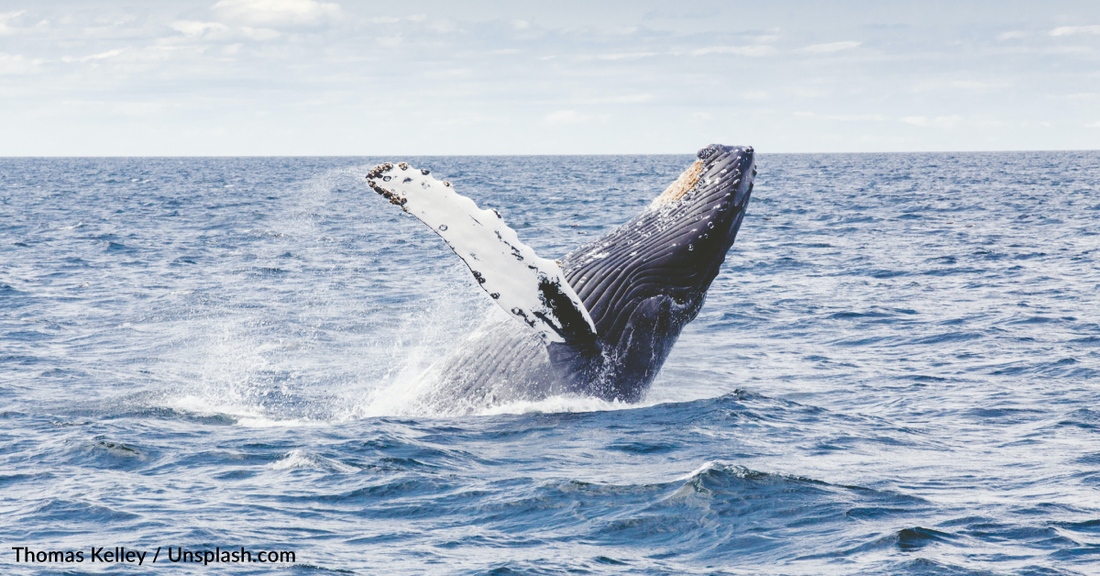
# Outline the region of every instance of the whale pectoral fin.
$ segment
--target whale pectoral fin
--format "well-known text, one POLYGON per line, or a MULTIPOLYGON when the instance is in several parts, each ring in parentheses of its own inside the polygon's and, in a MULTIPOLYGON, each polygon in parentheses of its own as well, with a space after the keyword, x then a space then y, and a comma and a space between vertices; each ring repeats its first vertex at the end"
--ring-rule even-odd
POLYGON ((497 210, 482 210, 469 198, 456 193, 449 182, 436 180, 425 170, 415 169, 402 162, 396 165, 386 163, 374 168, 367 176, 369 186, 389 201, 416 217, 438 234, 467 265, 480 286, 501 307, 536 331, 546 343, 593 342, 596 337, 596 329, 586 308, 566 279, 559 265, 552 260, 541 258, 519 240, 516 232, 506 225, 497 210))

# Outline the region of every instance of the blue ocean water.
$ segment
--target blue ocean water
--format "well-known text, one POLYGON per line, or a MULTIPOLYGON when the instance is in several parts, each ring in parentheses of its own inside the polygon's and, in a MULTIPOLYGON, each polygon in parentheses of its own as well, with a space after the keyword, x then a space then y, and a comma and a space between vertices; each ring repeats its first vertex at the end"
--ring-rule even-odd
POLYGON ((537 253, 553 258, 598 237, 638 212, 692 161, 690 156, 332 158, 0 159, 0 565, 6 574, 194 573, 525 574, 1100 574, 1100 152, 1023 152, 995 153, 758 155, 759 175, 747 218, 700 315, 685 331, 646 399, 637 406, 567 397, 499 407, 468 417, 440 417, 415 403, 419 375, 491 312, 491 304, 439 238, 368 190, 362 176, 378 161, 404 159, 449 181, 484 207, 495 207, 537 253), (171 562, 165 550, 293 550, 292 562, 209 565, 171 562), (115 546, 150 554, 142 566, 91 561, 90 549, 115 546), (83 551, 85 562, 18 562, 14 549, 83 551))

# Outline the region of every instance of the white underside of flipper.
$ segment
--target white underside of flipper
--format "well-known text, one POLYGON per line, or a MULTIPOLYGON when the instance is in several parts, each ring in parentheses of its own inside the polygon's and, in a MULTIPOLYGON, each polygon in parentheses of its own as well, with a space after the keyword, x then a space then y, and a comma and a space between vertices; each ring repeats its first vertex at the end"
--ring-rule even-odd
POLYGON ((567 281, 559 265, 554 261, 538 257, 533 250, 519 241, 517 233, 506 225, 497 210, 482 210, 469 198, 456 193, 449 182, 436 180, 425 170, 415 169, 402 162, 396 165, 388 163, 375 167, 366 178, 374 190, 424 223, 439 235, 469 267, 476 281, 498 305, 539 333, 546 343, 569 343, 594 340, 596 333, 594 324, 586 308, 567 281))

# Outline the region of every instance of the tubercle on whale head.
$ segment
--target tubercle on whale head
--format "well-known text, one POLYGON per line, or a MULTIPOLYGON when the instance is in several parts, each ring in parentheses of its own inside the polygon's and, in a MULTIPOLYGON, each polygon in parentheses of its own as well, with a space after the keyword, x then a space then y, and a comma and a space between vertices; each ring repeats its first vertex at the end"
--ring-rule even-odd
POLYGON ((691 200, 699 191, 700 187, 713 189, 717 185, 730 191, 743 193, 732 195, 732 199, 738 204, 745 189, 751 187, 751 182, 755 174, 755 160, 753 148, 712 144, 696 152, 697 159, 649 205, 650 209, 660 209, 686 199, 691 200), (739 186, 744 181, 748 186, 739 186))
POLYGON ((679 200, 686 194, 695 188, 702 173, 704 165, 703 160, 697 160, 687 169, 657 197, 651 203, 650 207, 659 207, 664 206, 679 200))

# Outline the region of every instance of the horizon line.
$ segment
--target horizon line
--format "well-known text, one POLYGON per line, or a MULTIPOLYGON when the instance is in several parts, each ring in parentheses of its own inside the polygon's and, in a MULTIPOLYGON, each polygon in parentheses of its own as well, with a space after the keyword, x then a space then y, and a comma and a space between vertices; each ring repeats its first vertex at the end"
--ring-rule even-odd
MULTIPOLYGON (((690 152, 660 153, 542 153, 520 154, 429 154, 397 153, 375 154, 222 154, 204 155, 187 154, 179 155, 0 155, 0 159, 74 159, 95 158, 99 159, 122 158, 319 158, 363 158, 386 157, 540 157, 563 156, 684 156, 694 154, 690 152)), ((857 151, 807 152, 765 152, 754 146, 756 154, 775 155, 855 154, 979 154, 1002 153, 1043 152, 1098 152, 1100 149, 1045 149, 973 150, 857 151)))

